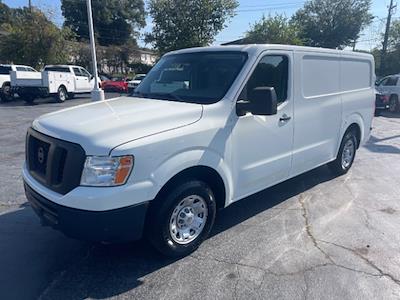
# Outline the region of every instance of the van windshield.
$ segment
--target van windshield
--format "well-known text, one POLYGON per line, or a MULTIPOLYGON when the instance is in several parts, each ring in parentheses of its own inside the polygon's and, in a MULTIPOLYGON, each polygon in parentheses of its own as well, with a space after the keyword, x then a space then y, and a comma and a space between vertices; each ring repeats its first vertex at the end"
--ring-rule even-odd
POLYGON ((134 92, 132 96, 139 97, 188 102, 202 104, 209 104, 217 102, 222 99, 232 84, 234 80, 242 68, 247 58, 247 54, 242 52, 224 51, 218 52, 202 52, 178 54, 169 55, 165 56, 156 64, 134 92))

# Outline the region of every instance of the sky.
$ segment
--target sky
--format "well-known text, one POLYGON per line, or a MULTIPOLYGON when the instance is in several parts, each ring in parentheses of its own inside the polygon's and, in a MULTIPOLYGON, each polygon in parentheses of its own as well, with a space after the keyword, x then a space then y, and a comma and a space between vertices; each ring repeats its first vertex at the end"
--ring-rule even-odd
MULTIPOLYGON (((289 17, 294 14, 296 10, 302 7, 305 1, 303 0, 239 0, 239 6, 234 17, 227 23, 227 27, 216 36, 214 44, 216 45, 241 38, 249 28, 253 24, 261 18, 263 14, 268 15, 283 14, 289 17)), ((373 0, 372 5, 371 12, 375 17, 374 21, 368 28, 364 30, 356 46, 357 49, 370 50, 376 46, 380 40, 380 34, 384 29, 388 5, 391 0, 373 0)), ((54 20, 60 27, 63 22, 60 5, 61 0, 31 0, 33 5, 45 10, 52 11, 54 15, 54 20)), ((27 6, 29 0, 3 0, 4 3, 11 7, 16 7, 27 6)), ((146 27, 141 31, 142 33, 150 31, 152 26, 151 18, 147 17, 146 21, 147 23, 146 27)), ((398 15, 394 14, 394 18, 400 17, 400 10, 398 15)), ((143 42, 139 41, 139 46, 145 46, 143 42)), ((80 2, 85 0, 76 0, 80 2)))

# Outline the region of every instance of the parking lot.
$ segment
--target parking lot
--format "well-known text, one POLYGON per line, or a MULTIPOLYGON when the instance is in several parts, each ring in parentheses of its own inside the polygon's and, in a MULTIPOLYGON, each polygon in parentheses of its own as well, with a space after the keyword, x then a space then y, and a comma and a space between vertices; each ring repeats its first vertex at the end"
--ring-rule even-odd
MULTIPOLYGON (((334 178, 326 167, 321 167, 245 199, 220 212, 210 238, 193 254, 178 261, 161 257, 144 241, 123 245, 104 245, 90 244, 69 239, 51 229, 43 227, 25 199, 20 171, 24 160, 24 141, 26 129, 41 114, 91 101, 86 97, 78 97, 64 103, 53 103, 50 98, 39 101, 37 105, 29 106, 20 101, 0 105, 0 271, 0 287, 2 299, 81 299, 85 298, 186 299, 400 299, 400 115, 384 114, 374 119, 371 140, 358 151, 355 163, 347 175, 334 178)), ((117 96, 108 93, 108 98, 117 96)))

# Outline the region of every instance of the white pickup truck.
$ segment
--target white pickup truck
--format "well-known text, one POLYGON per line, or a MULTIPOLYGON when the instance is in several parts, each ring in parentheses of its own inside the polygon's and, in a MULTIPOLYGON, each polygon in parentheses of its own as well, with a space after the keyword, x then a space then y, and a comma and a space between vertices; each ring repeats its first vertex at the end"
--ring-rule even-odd
POLYGON ((37 98, 49 95, 54 96, 57 101, 62 102, 68 99, 73 98, 75 94, 84 93, 88 93, 93 89, 95 80, 93 76, 83 67, 72 65, 48 65, 40 72, 20 72, 17 70, 10 72, 11 78, 11 87, 13 91, 18 93, 26 102, 31 103, 37 98))
MULTIPOLYGON (((335 174, 343 175, 351 168, 358 148, 369 139, 374 111, 375 91, 374 59, 370 54, 315 48, 279 45, 244 45, 185 49, 165 54, 134 91, 133 97, 124 97, 81 105, 45 115, 35 120, 26 137, 26 161, 23 171, 26 195, 42 222, 75 238, 94 241, 113 242, 133 240, 144 236, 162 253, 172 256, 183 256, 195 250, 208 235, 216 218, 216 211, 259 191, 327 163, 335 174)), ((267 197, 258 201, 269 201, 267 197)))
POLYGON ((23 73, 38 73, 35 69, 29 66, 21 65, 0 65, 0 100, 4 102, 7 102, 12 100, 13 98, 13 94, 11 89, 11 85, 10 72, 15 71, 23 73))

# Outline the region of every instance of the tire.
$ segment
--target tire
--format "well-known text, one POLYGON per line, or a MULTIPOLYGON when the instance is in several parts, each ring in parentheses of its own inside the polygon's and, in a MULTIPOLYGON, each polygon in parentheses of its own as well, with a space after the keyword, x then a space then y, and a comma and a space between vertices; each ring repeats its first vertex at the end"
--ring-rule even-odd
POLYGON ((4 102, 9 102, 13 100, 14 98, 14 96, 11 90, 11 86, 8 84, 4 84, 2 87, 0 95, 0 100, 4 102))
POLYGON ((187 255, 196 250, 199 246, 207 237, 214 223, 216 212, 216 204, 213 192, 208 185, 203 182, 196 180, 191 180, 175 186, 159 197, 155 199, 150 208, 147 218, 146 233, 145 235, 152 245, 161 253, 170 257, 182 257, 187 255), (180 233, 186 233, 187 237, 180 233))
POLYGON ((64 86, 60 86, 57 91, 57 93, 55 97, 56 101, 60 103, 65 102, 67 100, 68 96, 68 94, 64 86))
POLYGON ((398 112, 400 111, 400 107, 398 97, 396 96, 391 96, 389 102, 389 111, 392 113, 398 112))
POLYGON ((353 164, 356 153, 357 147, 357 140, 355 132, 352 130, 347 131, 342 140, 336 159, 330 163, 328 165, 333 173, 336 175, 343 175, 347 173, 353 164))

